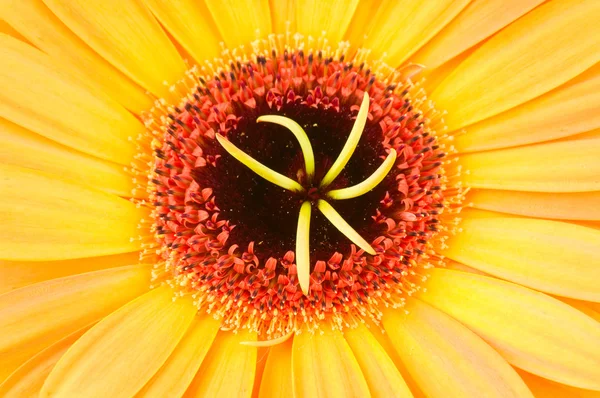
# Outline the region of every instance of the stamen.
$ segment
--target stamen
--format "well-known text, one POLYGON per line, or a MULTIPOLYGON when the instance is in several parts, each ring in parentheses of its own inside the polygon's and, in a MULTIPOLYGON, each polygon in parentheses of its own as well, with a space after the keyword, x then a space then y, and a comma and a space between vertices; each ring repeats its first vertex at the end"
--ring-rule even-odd
POLYGON ((296 192, 304 192, 304 188, 297 182, 269 168, 256 160, 238 148, 232 143, 219 134, 215 134, 218 141, 229 154, 237 160, 249 168, 262 178, 285 189, 296 192))
POLYGON ((320 184, 320 188, 324 188, 331 184, 340 173, 348 162, 357 146, 367 121, 369 106, 369 95, 365 92, 356 120, 345 144, 340 154, 323 179, 320 184))
POLYGON ((258 118, 256 122, 266 122, 278 124, 289 129, 297 139, 300 145, 303 154, 308 181, 311 182, 315 171, 315 161, 312 146, 306 133, 302 127, 292 119, 286 117, 275 115, 265 115, 258 118))
POLYGON ((244 341, 240 342, 241 345, 257 347, 269 347, 277 345, 282 343, 288 340, 294 333, 294 331, 292 331, 280 337, 271 340, 249 341, 244 341))
POLYGON ((332 199, 339 200, 354 198, 365 194, 377 186, 387 175, 393 166, 397 156, 396 151, 392 148, 384 161, 372 175, 359 184, 349 187, 341 189, 333 190, 327 193, 327 196, 332 199))
POLYGON ((318 208, 329 221, 342 233, 350 240, 366 252, 372 255, 376 254, 375 250, 371 247, 369 243, 360 236, 341 216, 330 204, 320 198, 317 203, 318 208))
POLYGON ((311 205, 310 201, 305 201, 302 205, 300 210, 297 228, 296 246, 296 250, 295 254, 298 279, 302 292, 307 296, 309 292, 310 282, 310 249, 309 251, 310 233, 311 205))

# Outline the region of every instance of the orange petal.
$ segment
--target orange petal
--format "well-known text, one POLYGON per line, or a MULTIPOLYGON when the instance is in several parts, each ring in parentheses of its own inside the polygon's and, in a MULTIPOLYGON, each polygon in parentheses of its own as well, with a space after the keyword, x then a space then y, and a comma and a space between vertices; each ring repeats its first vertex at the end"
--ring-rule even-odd
POLYGON ((266 37, 271 31, 271 19, 269 9, 269 0, 205 0, 207 6, 210 11, 222 37, 228 47, 232 49, 242 45, 246 46, 251 42, 259 37, 266 37))
POLYGON ((369 388, 372 397, 379 397, 383 398, 390 397, 413 397, 412 393, 392 360, 370 331, 364 326, 360 324, 357 328, 349 329, 345 331, 344 336, 351 348, 355 357, 359 364, 369 388))
POLYGON ((413 377, 428 397, 533 397, 520 378, 499 354, 479 337, 452 318, 422 302, 411 298, 404 310, 391 310, 384 313, 383 322, 393 344, 413 377))
POLYGON ((135 186, 131 175, 124 171, 123 166, 94 157, 72 149, 45 138, 9 121, 0 118, 0 140, 3 144, 0 148, 0 163, 8 164, 42 171, 69 179, 83 185, 88 185, 99 190, 121 196, 131 196, 135 186))
POLYGON ((163 82, 174 83, 183 78, 186 67, 174 46, 146 6, 136 0, 104 0, 100 2, 91 2, 84 0, 72 0, 67 3, 61 0, 43 0, 50 10, 70 29, 95 51, 131 79, 157 96, 171 98, 172 94, 163 82))
POLYGON ((600 139, 586 139, 588 140, 565 141, 533 145, 529 146, 464 155, 460 156, 460 162, 467 173, 463 173, 461 180, 469 187, 480 188, 543 192, 579 192, 600 191, 600 163, 597 158, 600 151, 600 139))
POLYGON ((135 117, 119 104, 101 93, 90 91, 90 87, 83 83, 78 74, 62 67, 45 54, 27 44, 8 36, 0 34, 0 57, 4 60, 0 64, 0 116, 41 135, 65 145, 89 154, 128 166, 137 152, 134 142, 128 140, 144 131, 144 127, 135 117))
POLYGON ((412 62, 424 65, 428 68, 435 68, 461 53, 479 42, 491 36, 495 33, 543 2, 543 0, 487 0, 485 1, 473 1, 439 33, 425 45, 411 58, 412 62))
POLYGON ((469 273, 436 268, 431 270, 425 291, 419 294, 419 298, 450 315, 486 340, 493 347, 511 364, 528 371, 564 384, 586 389, 600 389, 600 324, 581 312, 558 300, 546 295, 509 282, 469 273))
POLYGON ((221 50, 219 43, 222 40, 215 23, 206 5, 203 1, 188 0, 143 0, 146 4, 160 22, 182 46, 188 52, 192 55, 196 62, 200 63, 220 56, 221 50))
POLYGON ((26 43, 31 44, 31 43, 16 30, 4 19, 5 17, 1 18, 0 19, 0 33, 8 35, 13 37, 26 43))
POLYGON ((294 2, 295 6, 295 29, 303 35, 315 38, 321 37, 323 30, 327 33, 326 37, 331 45, 335 47, 343 38, 343 36, 359 4, 359 0, 334 0, 325 2, 318 0, 300 0, 294 2))
POLYGON ((173 352, 161 368, 137 395, 140 397, 178 397, 183 395, 192 381, 211 346, 220 326, 220 322, 215 320, 208 315, 203 315, 196 317, 186 333, 173 352))
POLYGON ((2 277, 0 280, 0 294, 28 285, 62 277, 127 265, 136 264, 139 262, 139 252, 134 252, 116 255, 74 259, 70 260, 43 262, 43 261, 24 262, 16 261, 4 261, 0 260, 0 267, 2 270, 2 277))
POLYGON ((499 217, 483 219, 471 219, 467 217, 460 225, 461 231, 447 241, 447 248, 441 251, 443 255, 489 274, 542 291, 558 295, 589 301, 600 301, 600 286, 597 282, 600 278, 600 250, 600 231, 568 223, 546 220, 522 218, 499 217))
POLYGON ((280 344, 274 346, 270 348, 260 385, 259 398, 285 398, 290 396, 292 391, 292 343, 293 339, 290 339, 280 344))
POLYGON ((537 398, 558 398, 562 397, 569 398, 600 398, 600 392, 598 391, 584 390, 551 381, 524 371, 517 369, 517 371, 527 385, 537 398))
POLYGON ((471 190, 465 201, 475 208, 532 217, 569 220, 600 220, 600 206, 593 205, 600 202, 600 191, 592 192, 557 193, 533 192, 525 192, 481 189, 483 190, 471 190))
POLYGON ((338 396, 342 397, 351 396, 365 397, 370 395, 369 388, 358 363, 350 347, 339 330, 331 330, 327 324, 322 330, 322 335, 319 331, 314 334, 306 331, 294 337, 292 352, 292 375, 293 393, 295 397, 325 397, 338 396))
POLYGON ((356 45, 360 45, 373 51, 375 57, 383 57, 385 62, 393 67, 397 67, 433 37, 463 9, 470 2, 465 0, 432 0, 425 2, 405 0, 382 1, 361 1, 346 33, 346 39, 356 45))
POLYGON ((372 334, 388 355, 400 373, 403 379, 408 386, 412 394, 416 398, 424 398, 426 397, 410 374, 398 353, 394 347, 389 337, 389 334, 384 332, 383 325, 377 325, 370 323, 372 334))
POLYGON ((37 397, 47 377, 55 365, 68 349, 89 327, 87 326, 78 330, 48 347, 34 356, 22 365, 5 380, 0 386, 0 396, 5 397, 37 397))
POLYGON ((3 337, 0 341, 0 381, 29 358, 48 346, 75 331, 98 320, 148 289, 150 281, 150 266, 127 266, 77 275, 43 282, 25 287, 0 295, 0 333, 3 337))
POLYGON ((248 332, 244 330, 235 334, 229 331, 223 331, 219 332, 211 348, 203 362, 195 378, 185 394, 186 397, 250 397, 252 392, 257 358, 257 348, 240 344, 244 341, 256 340, 256 334, 248 332))
POLYGON ((438 86, 431 96, 437 107, 448 111, 445 121, 450 130, 458 129, 514 107, 549 91, 557 87, 588 69, 600 60, 600 42, 596 39, 600 33, 597 18, 600 12, 600 2, 593 0, 567 0, 547 2, 505 28, 485 43, 438 86))
POLYGON ((552 140, 573 135, 600 127, 600 66, 596 66, 575 79, 560 87, 524 104, 468 127, 466 133, 457 135, 454 142, 459 152, 468 152, 479 151, 516 146, 552 140))
POLYGON ((148 215, 148 211, 137 207, 130 201, 92 189, 33 170, 0 165, 0 195, 3 199, 0 205, 0 218, 4 224, 0 234, 0 259, 22 261, 46 261, 124 253, 140 250, 140 242, 131 238, 137 238, 140 233, 137 226, 141 219, 148 215))
POLYGON ((56 396, 75 397, 101 397, 132 396, 139 391, 165 362, 184 335, 196 312, 196 307, 187 299, 180 299, 173 301, 174 292, 168 287, 159 287, 137 298, 106 317, 84 334, 59 361, 48 377, 40 393, 40 397, 56 396))
POLYGON ((555 297, 560 300, 564 302, 574 308, 580 311, 599 322, 600 322, 600 313, 587 302, 563 297, 555 297))
POLYGON ((144 90, 120 72, 89 47, 63 24, 44 4, 41 0, 8 0, 3 3, 3 17, 37 47, 52 57, 53 61, 68 69, 72 69, 85 76, 88 83, 96 90, 102 91, 121 104, 136 113, 152 108, 152 99, 144 90))

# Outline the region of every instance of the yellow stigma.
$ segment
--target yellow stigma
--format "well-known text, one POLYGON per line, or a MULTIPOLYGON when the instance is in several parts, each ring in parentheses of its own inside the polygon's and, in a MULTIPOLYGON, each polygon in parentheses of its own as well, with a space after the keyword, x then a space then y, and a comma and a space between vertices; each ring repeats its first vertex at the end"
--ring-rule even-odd
POLYGON ((265 115, 258 118, 256 122, 267 122, 277 124, 287 128, 291 131, 299 142, 304 159, 305 165, 305 170, 307 174, 308 182, 311 182, 315 172, 315 162, 313 150, 311 144, 307 135, 303 128, 297 123, 291 119, 286 117, 275 115, 265 115))
POLYGON ((366 252, 374 256, 376 253, 369 243, 360 236, 341 216, 330 204, 325 201, 320 199, 317 203, 318 208, 323 214, 334 226, 354 243, 366 252))
POLYGON ((362 195, 368 192, 377 186, 386 176, 392 168, 397 156, 396 151, 392 148, 384 161, 372 175, 362 182, 353 186, 341 189, 333 190, 327 193, 327 196, 332 199, 338 200, 354 198, 362 195))
POLYGON ((305 201, 302 205, 300 210, 297 228, 296 249, 295 258, 299 283, 303 293, 308 296, 310 283, 310 251, 309 247, 310 233, 311 203, 309 201, 305 201))
POLYGON ((256 160, 238 148, 232 143, 219 134, 217 134, 216 137, 218 141, 222 146, 230 155, 253 171, 259 176, 272 183, 288 190, 296 192, 304 192, 304 188, 297 182, 269 168, 256 160))
POLYGON ((323 179, 320 184, 321 189, 325 188, 334 181, 346 165, 349 160, 352 156, 362 135, 367 120, 369 108, 369 95, 365 92, 357 117, 349 136, 340 154, 323 179))

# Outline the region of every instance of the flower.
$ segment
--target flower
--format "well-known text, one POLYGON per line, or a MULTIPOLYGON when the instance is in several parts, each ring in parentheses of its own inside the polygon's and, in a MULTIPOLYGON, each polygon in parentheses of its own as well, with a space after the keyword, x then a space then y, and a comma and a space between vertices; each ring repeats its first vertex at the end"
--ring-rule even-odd
POLYGON ((2 8, 0 83, 2 231, 0 235, 0 396, 413 396, 592 396, 600 391, 600 179, 598 2, 593 0, 370 2, 365 0, 313 2, 150 0, 90 1, 12 0, 2 8))

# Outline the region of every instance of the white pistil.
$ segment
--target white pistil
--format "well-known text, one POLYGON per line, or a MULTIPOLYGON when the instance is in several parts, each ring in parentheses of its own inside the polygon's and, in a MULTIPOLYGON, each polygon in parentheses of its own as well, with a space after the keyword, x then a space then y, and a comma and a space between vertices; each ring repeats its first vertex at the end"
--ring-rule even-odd
POLYGON ((368 192, 377 186, 387 175, 393 166, 397 156, 396 151, 392 148, 384 161, 372 175, 362 182, 353 186, 341 189, 333 190, 327 193, 327 196, 332 199, 338 200, 354 198, 362 195, 368 192))
POLYGON ((334 163, 328 171, 323 179, 320 183, 320 188, 323 189, 333 182, 347 164, 359 142, 367 120, 369 108, 369 95, 365 92, 357 117, 349 136, 343 148, 334 163))
POLYGON ((299 214, 297 229, 296 247, 295 256, 298 279, 301 289, 304 295, 308 296, 310 284, 310 248, 309 250, 310 234, 311 204, 309 201, 305 201, 302 205, 299 214))
POLYGON ((320 198, 317 203, 318 208, 323 214, 334 226, 354 243, 366 252, 372 255, 376 254, 375 250, 370 245, 370 244, 357 233, 341 216, 330 204, 320 198))
POLYGON ((271 340, 249 341, 243 341, 239 343, 242 345, 257 347, 269 347, 277 345, 282 343, 288 340, 294 333, 294 331, 292 331, 278 338, 273 339, 271 340))
POLYGON ((233 157, 249 168, 262 178, 272 183, 288 190, 296 192, 305 192, 304 188, 297 182, 269 168, 256 160, 238 148, 232 143, 219 134, 217 134, 216 137, 218 141, 227 152, 233 157))
POLYGON ((276 115, 266 115, 258 117, 257 122, 267 122, 277 124, 287 128, 294 134, 299 143, 303 154, 308 181, 311 182, 315 172, 315 162, 313 150, 309 139, 306 133, 300 125, 290 118, 276 115))

